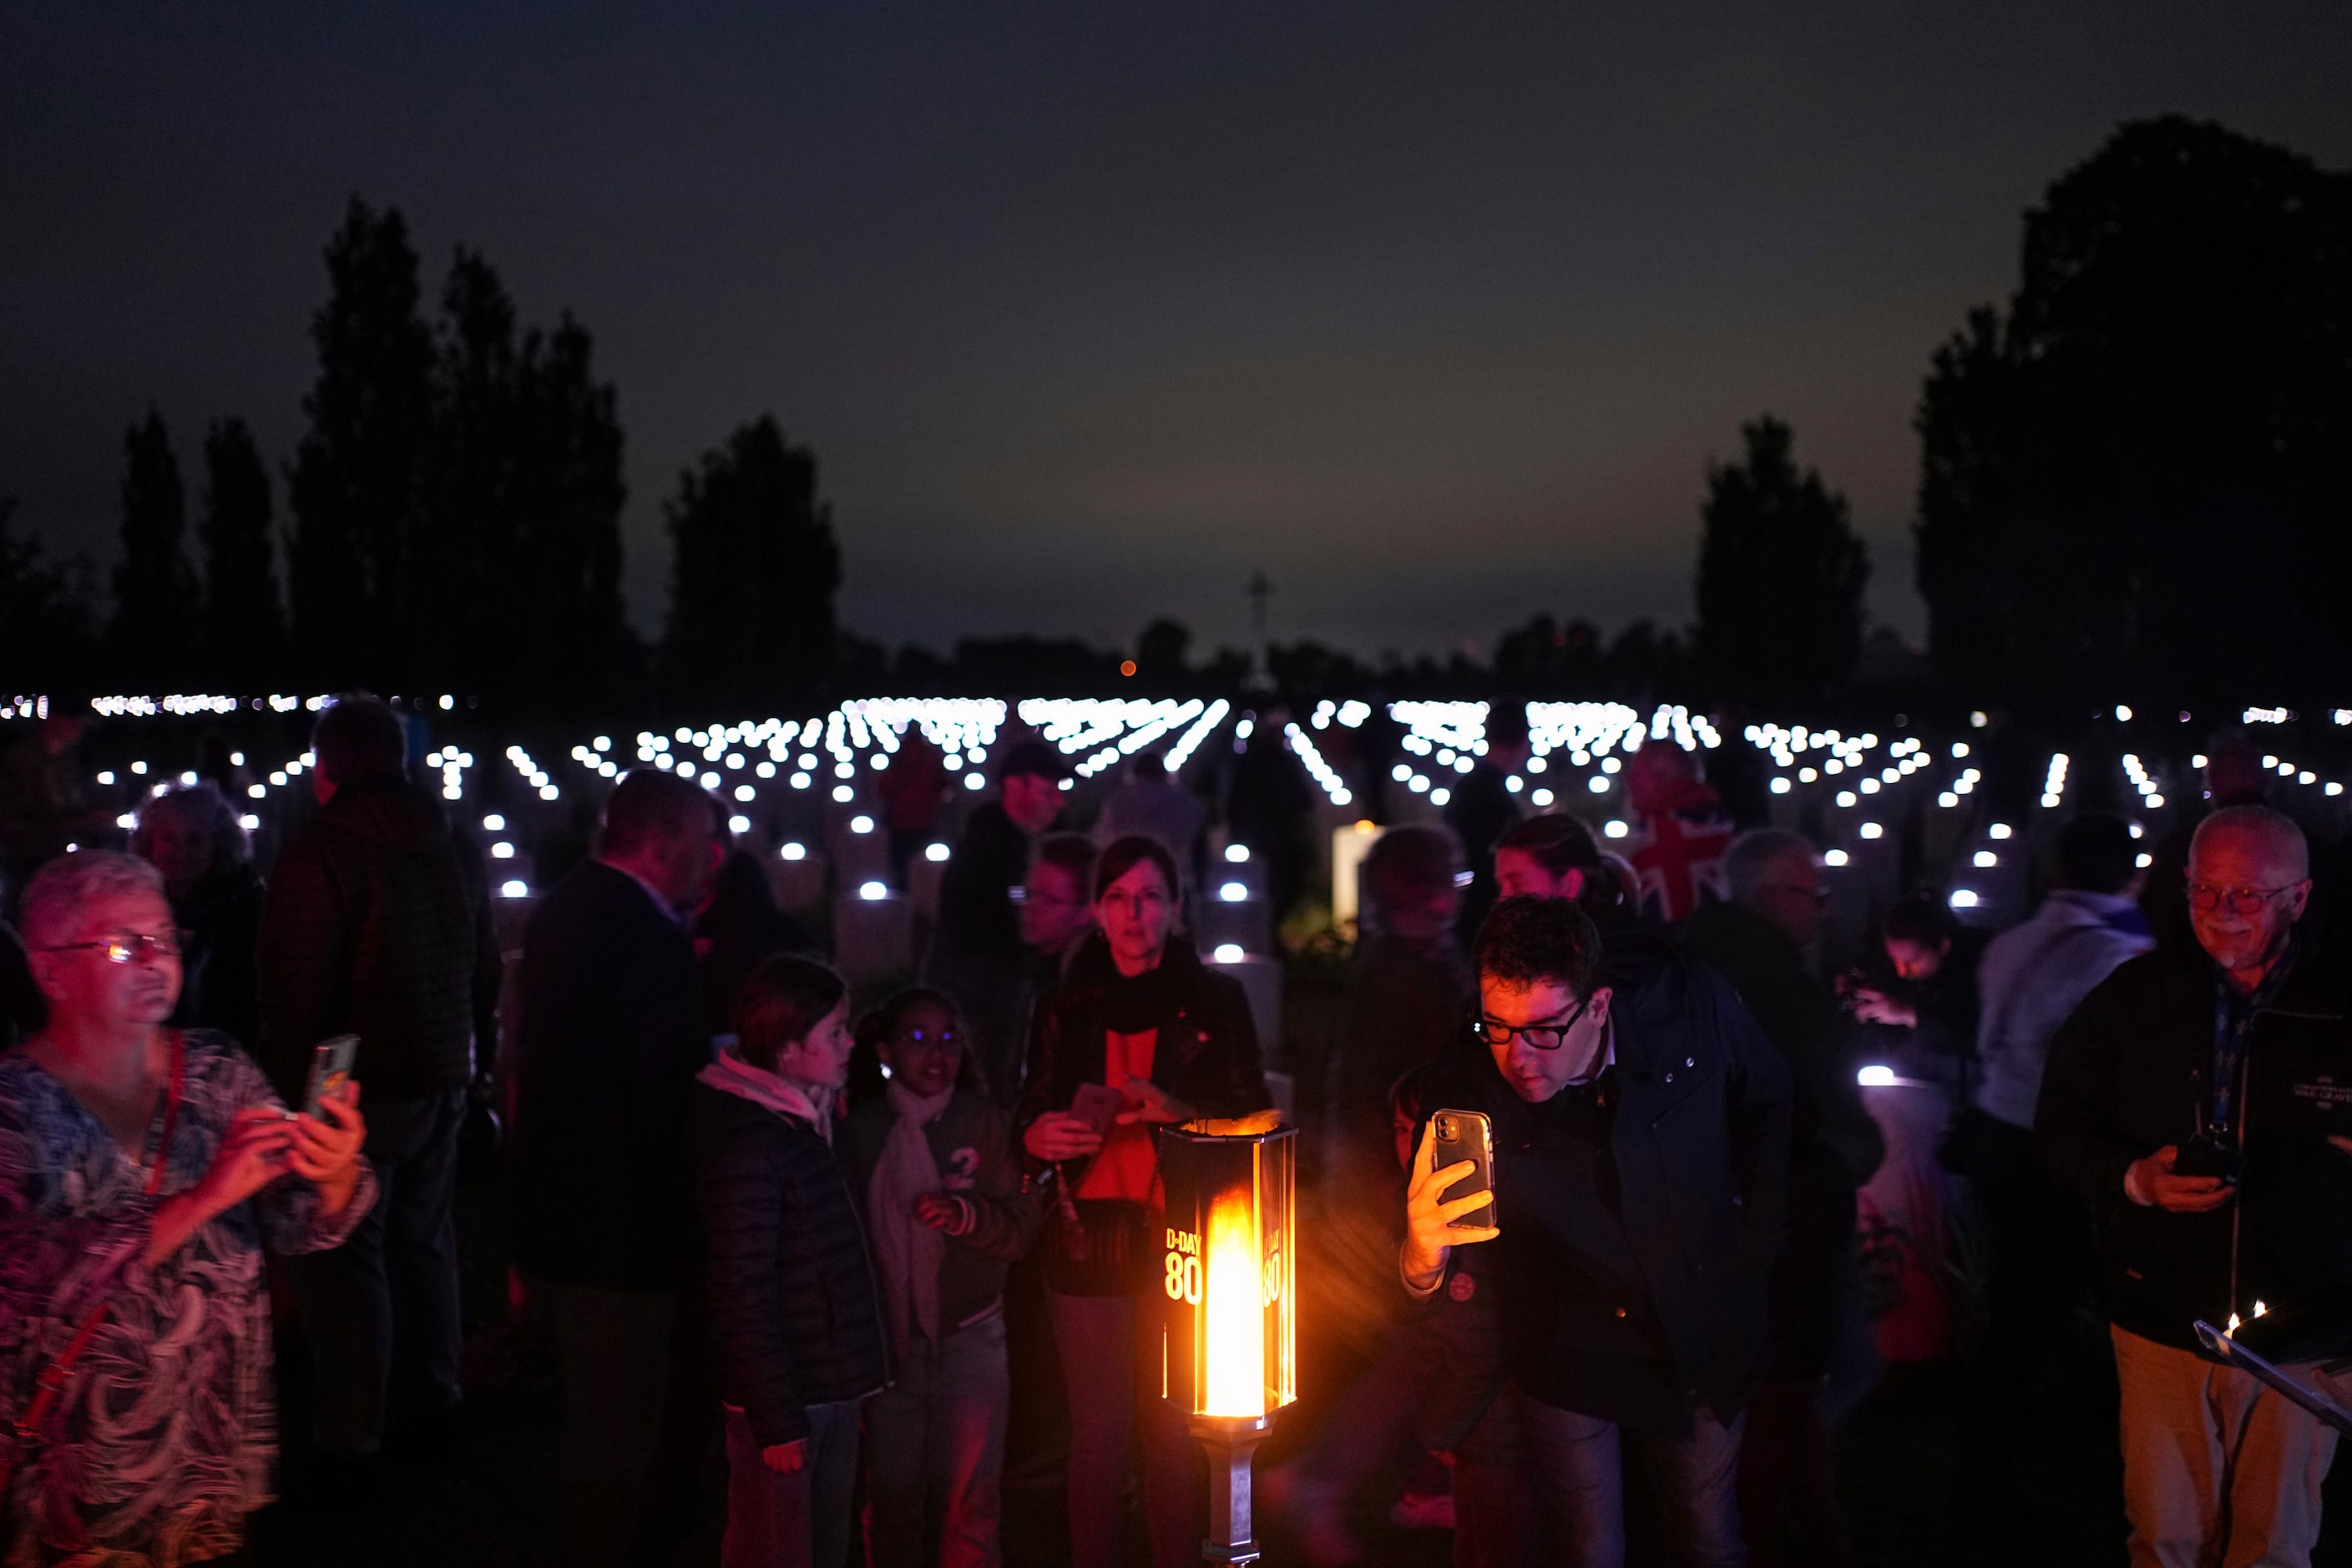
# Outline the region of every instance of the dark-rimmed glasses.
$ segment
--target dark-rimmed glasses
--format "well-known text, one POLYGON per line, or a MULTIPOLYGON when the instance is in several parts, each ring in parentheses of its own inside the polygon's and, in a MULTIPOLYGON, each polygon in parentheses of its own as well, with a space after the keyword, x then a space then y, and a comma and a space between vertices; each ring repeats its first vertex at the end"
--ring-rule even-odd
POLYGON ((1507 1045, 1516 1036, 1538 1050, 1550 1051, 1559 1049, 1570 1033, 1584 1016, 1591 1005, 1593 994, 1590 993, 1564 1020, 1523 1026, 1513 1026, 1482 1016, 1472 1023, 1474 1036, 1491 1047, 1507 1045))

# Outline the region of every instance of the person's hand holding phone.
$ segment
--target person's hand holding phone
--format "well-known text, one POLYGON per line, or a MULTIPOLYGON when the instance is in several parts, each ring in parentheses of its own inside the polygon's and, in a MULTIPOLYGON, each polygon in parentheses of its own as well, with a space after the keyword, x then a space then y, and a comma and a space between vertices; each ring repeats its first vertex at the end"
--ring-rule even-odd
POLYGON ((1103 1136, 1083 1119, 1066 1111, 1048 1111, 1038 1116, 1024 1132, 1024 1146, 1032 1156, 1045 1163, 1058 1163, 1092 1155, 1101 1148, 1103 1136))
POLYGON ((2175 1173, 2174 1166, 2179 1155, 2178 1145, 2166 1145, 2127 1167, 2124 1183, 2126 1195, 2144 1205, 2177 1213, 2202 1213, 2229 1204, 2235 1193, 2232 1185, 2220 1177, 2175 1173))
POLYGON ((1407 1234, 1403 1247, 1402 1267, 1406 1282, 1417 1291, 1432 1289, 1444 1270, 1453 1247, 1492 1240, 1501 1234, 1496 1226, 1457 1226, 1452 1222, 1493 1202, 1492 1194, 1483 1189, 1448 1201, 1441 1196, 1452 1184, 1477 1170, 1475 1162, 1463 1161, 1433 1170, 1433 1132, 1425 1126, 1414 1158, 1407 1194, 1407 1234))
POLYGON ((360 1155, 367 1128, 357 1108, 359 1083, 347 1078, 335 1092, 322 1096, 319 1103, 320 1116, 298 1115, 290 1124, 294 1135, 286 1153, 285 1167, 318 1185, 325 1215, 338 1215, 357 1191, 360 1155))
POLYGON ((233 1115, 204 1175, 192 1186, 163 1201, 155 1210, 144 1261, 152 1268, 171 1256, 204 1224, 240 1204, 282 1174, 296 1130, 280 1110, 274 1105, 249 1106, 233 1115))
POLYGON ((1916 1007, 1874 988, 1861 986, 1846 993, 1855 1017, 1860 1021, 1906 1028, 1916 1028, 1918 1021, 1916 1007))

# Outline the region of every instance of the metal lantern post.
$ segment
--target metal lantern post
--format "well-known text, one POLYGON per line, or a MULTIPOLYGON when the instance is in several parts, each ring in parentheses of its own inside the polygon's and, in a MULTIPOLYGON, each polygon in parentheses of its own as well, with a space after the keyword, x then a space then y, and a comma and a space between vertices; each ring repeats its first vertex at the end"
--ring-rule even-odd
POLYGON ((1211 1520, 1204 1561, 1250 1564, 1260 1558, 1252 1521, 1252 1458, 1277 1411, 1296 1400, 1296 1131, 1269 1111, 1244 1120, 1195 1121, 1160 1131, 1160 1164, 1167 1201, 1163 1263, 1163 1395, 1184 1412, 1211 1464, 1211 1520))

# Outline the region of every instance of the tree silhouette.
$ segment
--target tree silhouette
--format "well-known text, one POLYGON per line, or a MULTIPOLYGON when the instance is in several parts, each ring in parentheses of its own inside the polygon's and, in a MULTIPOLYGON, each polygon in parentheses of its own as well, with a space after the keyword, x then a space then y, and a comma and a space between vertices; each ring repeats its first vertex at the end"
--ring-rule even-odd
POLYGON ((1923 455, 1916 528, 1920 586, 1930 605, 1930 648, 1945 678, 1990 700, 2066 707, 2139 697, 2189 704, 2319 698, 2352 669, 2339 608, 2352 586, 2352 473, 2342 458, 2352 447, 2352 176, 2214 125, 2172 117, 2123 125, 2095 155, 2056 181, 2027 218, 2021 282, 2005 312, 1980 310, 1935 359, 1917 416, 1923 455))
POLYGON ((125 473, 121 488, 121 556, 112 574, 115 605, 108 637, 111 662, 120 675, 132 681, 173 689, 189 675, 188 659, 196 647, 201 590, 183 548, 186 524, 184 492, 175 454, 160 413, 151 408, 144 419, 125 432, 125 473))
POLYGON ((1790 426, 1768 416, 1744 426, 1745 458, 1739 464, 1710 467, 1696 581, 1696 651, 1701 672, 1718 695, 1750 703, 1793 703, 1818 700, 1846 681, 1860 647, 1863 591, 1868 576, 1867 555, 1851 526, 1845 499, 1826 488, 1815 469, 1797 470, 1790 426))
POLYGON ((842 573, 828 507, 817 499, 815 458, 806 448, 791 447, 771 415, 736 429, 725 444, 682 475, 677 496, 664 508, 673 548, 672 590, 666 649, 669 677, 680 697, 705 704, 754 705, 808 695, 831 671, 836 643, 834 598, 842 573))
POLYGON ((5 671, 9 695, 42 691, 60 694, 83 688, 89 682, 92 634, 87 563, 79 560, 60 563, 50 560, 37 540, 20 536, 14 528, 15 497, 0 497, 0 671, 5 671))
POLYGON ((1548 614, 1539 614, 1497 638, 1494 661, 1495 679, 1510 689, 1545 695, 1585 695, 1595 691, 1600 682, 1602 647, 1599 631, 1589 622, 1574 619, 1562 624, 1548 614))
POLYGON ((420 520, 421 553, 439 564, 414 600, 421 645, 417 683, 431 688, 462 687, 503 696, 504 679, 540 651, 523 636, 514 611, 517 598, 528 593, 519 518, 523 420, 519 379, 516 309, 499 277, 478 253, 459 249, 445 283, 434 371, 434 411, 430 479, 420 520))
MULTIPOLYGON (((432 426, 434 344, 418 313, 417 259, 398 210, 373 211, 355 195, 326 252, 330 296, 312 321, 320 369, 304 405, 310 421, 289 475, 289 507, 295 521, 289 553, 293 630, 298 659, 312 681, 396 685, 409 671, 416 581, 436 603, 443 577, 456 570, 442 538, 418 522, 432 426)), ((436 610, 427 610, 423 624, 436 630, 445 623, 436 610)))
POLYGON ((416 588, 415 614, 425 632, 415 678, 428 687, 474 689, 516 706, 566 710, 608 697, 633 651, 620 592, 623 447, 613 387, 594 378, 591 335, 566 313, 553 332, 519 331, 515 306, 496 270, 478 253, 460 249, 445 287, 435 375, 436 406, 430 485, 422 520, 425 557, 439 564, 416 588))
POLYGON ((215 681, 232 690, 252 690, 272 683, 284 656, 285 628, 280 596, 273 568, 272 501, 268 472, 249 428, 242 419, 229 418, 214 424, 205 441, 207 488, 205 514, 199 529, 205 561, 205 588, 201 641, 205 666, 215 681))

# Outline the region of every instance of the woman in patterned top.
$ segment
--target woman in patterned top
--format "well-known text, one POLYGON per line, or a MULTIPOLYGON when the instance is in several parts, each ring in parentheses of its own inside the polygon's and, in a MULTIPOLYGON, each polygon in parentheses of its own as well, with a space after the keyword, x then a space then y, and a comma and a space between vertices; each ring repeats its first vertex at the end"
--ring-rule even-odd
POLYGON ((47 865, 25 890, 23 931, 50 1015, 47 1027, 0 1059, 0 1412, 9 1424, 0 1441, 13 1465, 0 1547, 7 1565, 101 1562, 112 1568, 170 1568, 236 1552, 247 1513, 269 1500, 274 1431, 263 1248, 295 1253, 338 1245, 374 1201, 373 1175, 359 1154, 365 1130, 354 1102, 326 1101, 321 1118, 290 1116, 253 1062, 225 1036, 165 1028, 182 983, 175 930, 159 875, 130 856, 81 850, 47 865), (58 1398, 30 1432, 23 1430, 38 1383, 79 1340, 58 1398))

